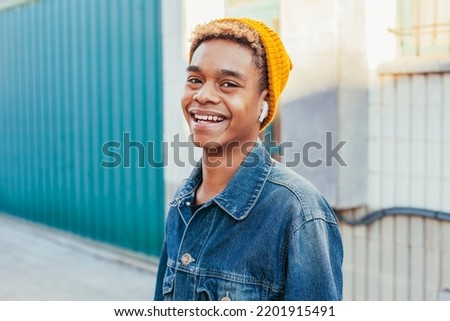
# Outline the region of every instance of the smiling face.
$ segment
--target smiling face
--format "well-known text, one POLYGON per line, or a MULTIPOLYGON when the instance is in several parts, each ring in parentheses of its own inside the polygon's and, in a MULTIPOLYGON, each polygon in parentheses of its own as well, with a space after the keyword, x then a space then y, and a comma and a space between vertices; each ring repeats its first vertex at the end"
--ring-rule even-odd
POLYGON ((214 39, 203 42, 195 51, 192 57, 191 64, 187 69, 187 79, 181 101, 183 112, 191 131, 195 145, 201 147, 207 146, 224 147, 237 142, 241 143, 256 141, 260 128, 259 116, 261 112, 261 105, 269 90, 260 91, 259 86, 260 72, 254 63, 252 50, 229 40, 214 39))

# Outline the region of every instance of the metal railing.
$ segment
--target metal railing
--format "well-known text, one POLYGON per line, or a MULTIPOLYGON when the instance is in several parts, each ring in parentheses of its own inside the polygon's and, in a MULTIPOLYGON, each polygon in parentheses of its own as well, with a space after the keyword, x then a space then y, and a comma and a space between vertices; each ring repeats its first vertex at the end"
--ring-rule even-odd
POLYGON ((368 214, 360 218, 350 219, 342 215, 337 211, 336 212, 339 220, 345 223, 353 226, 360 225, 367 225, 372 223, 375 221, 387 216, 396 216, 401 215, 428 218, 435 219, 441 221, 445 221, 450 222, 450 213, 441 211, 438 211, 420 208, 408 207, 393 207, 375 211, 368 214))
POLYGON ((402 54, 407 54, 409 50, 411 52, 417 56, 421 56, 427 51, 433 51, 432 48, 438 54, 450 54, 450 23, 438 23, 422 25, 417 25, 394 28, 390 28, 387 30, 397 36, 399 48, 402 54), (443 35, 445 37, 438 37, 443 35), (426 38, 428 41, 424 42, 426 38))

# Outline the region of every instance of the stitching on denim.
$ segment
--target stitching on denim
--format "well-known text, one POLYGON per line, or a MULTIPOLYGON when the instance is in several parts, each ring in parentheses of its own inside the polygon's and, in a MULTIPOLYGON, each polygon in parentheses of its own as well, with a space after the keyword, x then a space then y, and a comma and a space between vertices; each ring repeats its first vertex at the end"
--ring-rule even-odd
POLYGON ((260 286, 269 290, 276 293, 280 293, 282 287, 276 284, 276 283, 259 280, 257 279, 231 273, 224 274, 223 271, 219 271, 208 269, 210 270, 206 270, 197 268, 193 270, 188 270, 184 268, 177 264, 177 266, 173 268, 178 271, 190 274, 195 276, 206 277, 211 277, 224 280, 226 281, 239 283, 243 284, 248 285, 260 286))

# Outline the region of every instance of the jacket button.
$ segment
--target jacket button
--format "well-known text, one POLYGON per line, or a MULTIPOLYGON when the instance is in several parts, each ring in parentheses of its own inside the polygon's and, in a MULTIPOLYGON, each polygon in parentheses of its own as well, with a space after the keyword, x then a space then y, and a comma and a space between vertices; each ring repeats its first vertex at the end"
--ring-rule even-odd
POLYGON ((181 258, 181 260, 182 264, 186 266, 190 264, 190 263, 195 261, 195 260, 189 253, 185 253, 181 258))

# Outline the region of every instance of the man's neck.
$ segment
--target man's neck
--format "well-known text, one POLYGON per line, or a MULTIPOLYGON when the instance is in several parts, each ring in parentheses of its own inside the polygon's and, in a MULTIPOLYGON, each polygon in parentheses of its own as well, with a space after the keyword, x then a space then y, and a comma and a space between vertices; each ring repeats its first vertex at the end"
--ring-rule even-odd
POLYGON ((255 144, 256 140, 254 142, 238 143, 237 142, 232 145, 227 146, 222 149, 210 148, 203 148, 202 167, 202 183, 198 188, 196 194, 196 203, 201 204, 216 196, 218 194, 226 187, 231 179, 239 168, 242 162, 255 144))

